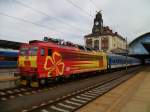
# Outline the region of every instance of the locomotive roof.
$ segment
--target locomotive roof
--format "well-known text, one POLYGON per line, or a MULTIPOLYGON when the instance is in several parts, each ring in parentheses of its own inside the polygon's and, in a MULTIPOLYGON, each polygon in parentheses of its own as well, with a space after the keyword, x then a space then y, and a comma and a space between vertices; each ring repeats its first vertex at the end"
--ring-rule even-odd
POLYGON ((32 45, 45 46, 45 47, 48 46, 56 48, 55 47, 61 48, 72 49, 72 50, 75 49, 73 50, 78 49, 76 47, 68 46, 58 44, 51 42, 47 42, 41 41, 39 42, 29 43, 29 45, 32 45))
POLYGON ((62 40, 58 39, 48 38, 47 37, 43 40, 45 41, 35 40, 28 41, 30 42, 27 44, 22 44, 22 46, 27 47, 28 45, 31 46, 29 45, 34 46, 38 46, 36 45, 40 46, 49 47, 47 46, 55 48, 60 48, 66 50, 64 49, 68 50, 67 49, 69 50, 80 51, 82 52, 82 51, 86 53, 87 52, 89 52, 90 54, 90 52, 95 54, 99 53, 103 55, 106 54, 106 53, 99 51, 98 52, 91 48, 86 47, 86 46, 76 44, 72 44, 74 43, 68 41, 66 42, 62 40))
POLYGON ((22 44, 22 46, 29 46, 27 45, 31 46, 29 45, 34 46, 41 46, 42 48, 42 46, 46 47, 59 48, 63 49, 66 50, 64 49, 69 50, 80 51, 86 53, 87 54, 88 53, 92 53, 94 55, 105 55, 105 53, 103 52, 97 52, 89 48, 85 47, 81 45, 77 45, 76 43, 76 46, 70 46, 58 44, 52 42, 38 41, 31 41, 33 42, 29 42, 29 44, 22 44), (81 48, 82 47, 84 48, 81 48), (89 49, 91 50, 88 50, 89 49), (90 52, 87 52, 88 51, 90 52))

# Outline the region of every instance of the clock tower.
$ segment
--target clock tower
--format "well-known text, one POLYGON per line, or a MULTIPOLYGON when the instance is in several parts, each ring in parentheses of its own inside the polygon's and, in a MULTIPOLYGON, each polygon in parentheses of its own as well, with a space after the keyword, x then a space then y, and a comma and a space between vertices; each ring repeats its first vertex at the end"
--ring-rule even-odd
POLYGON ((94 19, 94 24, 92 30, 93 35, 94 34, 97 33, 101 34, 103 29, 103 21, 101 11, 99 11, 98 13, 97 11, 96 17, 94 19))
POLYGON ((92 33, 89 34, 84 36, 85 43, 86 47, 91 48, 92 48, 98 51, 101 50, 105 52, 109 52, 118 53, 124 52, 125 49, 126 51, 126 40, 116 32, 113 32, 112 29, 111 30, 109 26, 103 26, 103 20, 101 11, 97 12, 95 17, 94 20, 94 24, 92 29, 92 33))

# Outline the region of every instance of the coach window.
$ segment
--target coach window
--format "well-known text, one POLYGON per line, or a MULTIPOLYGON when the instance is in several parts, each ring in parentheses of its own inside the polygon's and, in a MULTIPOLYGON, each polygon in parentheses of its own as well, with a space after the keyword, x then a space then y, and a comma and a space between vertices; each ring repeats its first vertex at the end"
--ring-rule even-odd
POLYGON ((41 48, 40 55, 43 56, 45 55, 45 49, 43 48, 41 48))
POLYGON ((117 63, 117 60, 115 58, 114 63, 117 63))
POLYGON ((48 56, 51 56, 52 54, 52 50, 50 49, 48 49, 48 56))

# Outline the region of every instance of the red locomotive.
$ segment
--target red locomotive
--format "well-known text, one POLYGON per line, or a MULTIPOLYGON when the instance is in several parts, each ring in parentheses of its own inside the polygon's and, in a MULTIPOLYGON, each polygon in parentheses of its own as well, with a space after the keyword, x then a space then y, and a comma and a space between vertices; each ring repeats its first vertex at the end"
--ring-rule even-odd
POLYGON ((24 44, 21 46, 18 61, 20 70, 21 78, 21 84, 26 85, 30 85, 34 87, 38 87, 41 84, 46 84, 48 80, 54 79, 62 77, 68 77, 71 75, 85 72, 96 71, 106 70, 107 68, 107 57, 105 53, 101 52, 96 52, 88 48, 84 47, 80 45, 76 45, 69 42, 65 42, 49 38, 45 38, 45 41, 30 41, 29 44, 24 44))

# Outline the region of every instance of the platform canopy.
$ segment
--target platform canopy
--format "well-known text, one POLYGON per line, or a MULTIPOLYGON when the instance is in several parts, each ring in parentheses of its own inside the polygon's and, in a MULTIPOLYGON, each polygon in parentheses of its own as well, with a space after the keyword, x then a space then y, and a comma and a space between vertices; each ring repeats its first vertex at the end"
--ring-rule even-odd
POLYGON ((129 45, 129 54, 150 54, 150 32, 147 33, 142 35, 133 40, 129 45))
POLYGON ((18 50, 21 44, 24 44, 20 42, 11 41, 5 40, 0 40, 0 48, 9 49, 11 49, 18 50))
POLYGON ((146 33, 138 37, 132 41, 129 45, 129 56, 132 56, 143 60, 146 59, 150 59, 150 32, 149 32, 147 33, 146 33))
POLYGON ((149 53, 150 55, 150 42, 144 42, 142 43, 144 47, 149 53))

